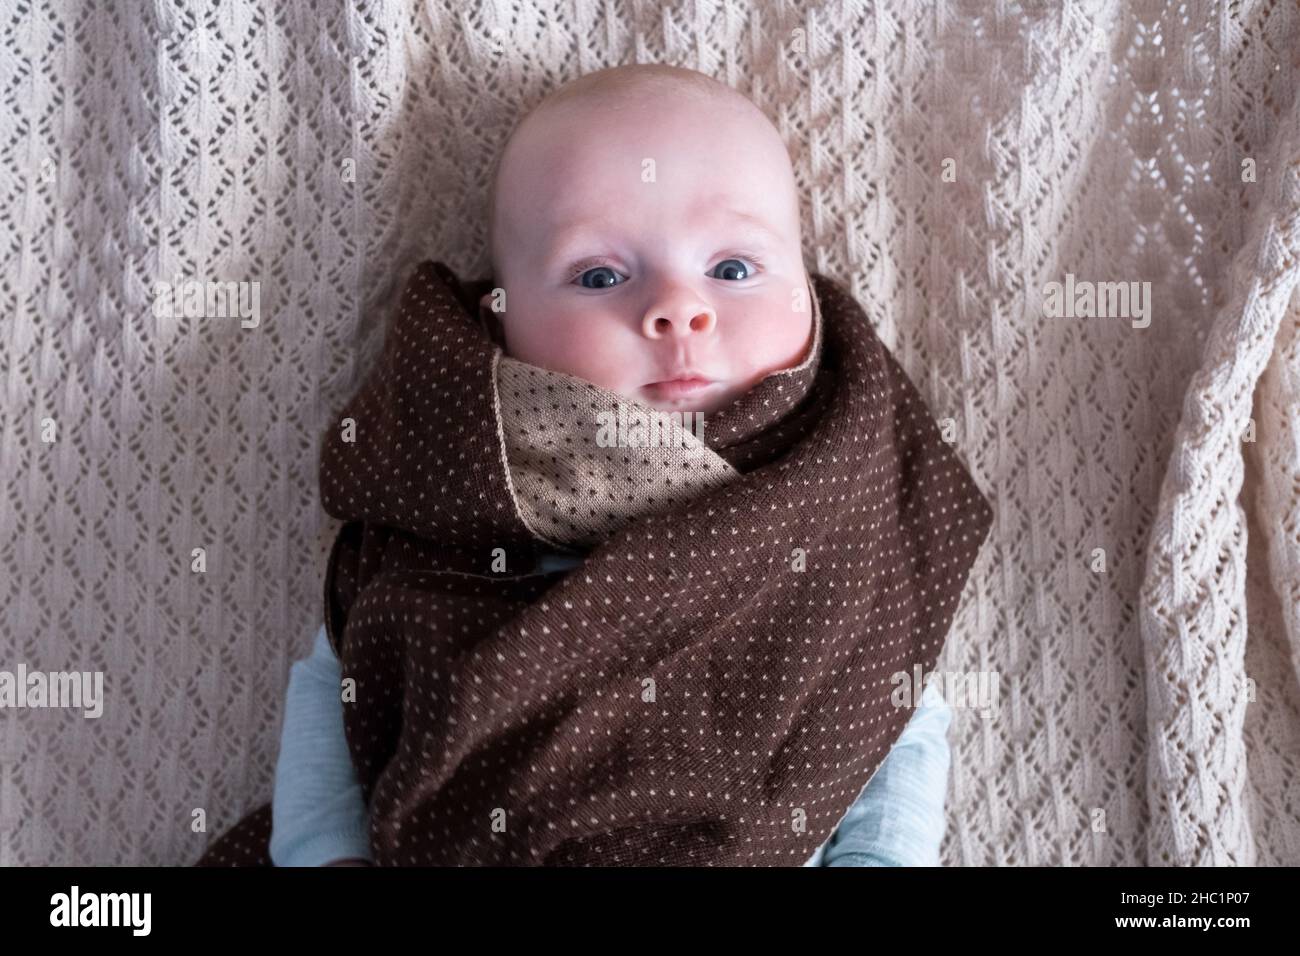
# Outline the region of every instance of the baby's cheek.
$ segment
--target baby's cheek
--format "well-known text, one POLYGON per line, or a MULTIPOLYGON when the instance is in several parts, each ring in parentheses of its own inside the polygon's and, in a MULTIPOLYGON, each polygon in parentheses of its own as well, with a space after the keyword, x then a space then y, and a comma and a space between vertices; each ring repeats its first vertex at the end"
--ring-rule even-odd
POLYGON ((774 303, 767 308, 750 316, 744 327, 735 329, 736 334, 730 337, 729 347, 738 359, 742 358, 746 371, 759 376, 797 365, 802 361, 811 342, 812 320, 810 311, 796 311, 787 303, 774 303))
POLYGON ((608 343, 600 341, 598 337, 591 337, 575 342, 569 353, 571 357, 569 367, 563 370, 605 388, 622 393, 627 393, 635 387, 631 382, 628 359, 608 343))
POLYGON ((608 389, 622 392, 631 374, 626 343, 621 341, 618 326, 611 322, 539 322, 511 337, 511 357, 554 371, 576 376, 608 389))

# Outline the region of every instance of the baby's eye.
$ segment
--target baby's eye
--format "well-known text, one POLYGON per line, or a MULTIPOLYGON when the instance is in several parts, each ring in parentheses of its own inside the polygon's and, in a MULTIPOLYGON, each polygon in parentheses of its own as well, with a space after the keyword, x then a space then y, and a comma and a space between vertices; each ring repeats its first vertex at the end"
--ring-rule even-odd
POLYGON ((746 264, 747 260, 738 258, 729 258, 721 261, 715 268, 716 278, 731 280, 740 280, 750 277, 754 270, 746 264))
POLYGON ((618 284, 617 278, 619 274, 607 266, 599 266, 582 272, 580 277, 582 287, 596 289, 610 288, 618 284), (591 283, 587 282, 590 277, 591 283))

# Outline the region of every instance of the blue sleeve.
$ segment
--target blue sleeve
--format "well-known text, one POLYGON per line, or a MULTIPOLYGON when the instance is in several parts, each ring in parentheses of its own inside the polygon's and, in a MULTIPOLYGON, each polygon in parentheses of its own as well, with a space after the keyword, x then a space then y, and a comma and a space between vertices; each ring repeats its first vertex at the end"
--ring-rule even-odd
POLYGON ((272 829, 269 852, 276 866, 317 866, 344 858, 374 859, 369 846, 369 821, 363 795, 357 781, 344 734, 341 695, 341 669, 323 626, 317 635, 310 655, 292 664, 286 699, 286 709, 276 770, 272 806, 272 829))
POLYGON ((951 707, 932 683, 923 692, 922 700, 896 743, 823 847, 821 861, 805 865, 842 866, 938 866, 939 848, 945 828, 944 810, 950 761, 947 732, 952 716, 951 707))

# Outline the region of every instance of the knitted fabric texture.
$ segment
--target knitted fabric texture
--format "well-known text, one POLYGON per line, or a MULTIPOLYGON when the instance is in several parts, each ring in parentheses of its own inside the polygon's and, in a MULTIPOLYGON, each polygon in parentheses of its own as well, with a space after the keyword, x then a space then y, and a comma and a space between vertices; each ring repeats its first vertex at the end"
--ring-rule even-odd
POLYGON ((1300 109, 1300 19, 1295 2, 836 0, 638 4, 577 1, 467 5, 449 0, 320 1, 309 8, 254 0, 119 5, 30 0, 13 7, 0 42, 5 108, 0 110, 0 236, 12 237, 0 273, 0 669, 102 671, 105 713, 93 721, 50 709, 0 713, 0 865, 184 865, 249 810, 270 800, 288 672, 321 627, 321 577, 340 526, 319 505, 317 444, 378 353, 405 268, 432 257, 469 276, 489 273, 485 209, 493 163, 516 120, 562 82, 614 63, 663 62, 695 68, 741 91, 772 119, 789 148, 801 194, 804 262, 845 284, 993 503, 996 519, 945 643, 941 672, 997 674, 1000 706, 991 718, 954 707, 944 865, 1300 865, 1300 347, 1300 109), (1041 289, 1070 275, 1095 282, 1150 282, 1149 321, 1046 315, 1041 289), (260 322, 157 314, 154 288, 180 279, 260 282, 260 322))
MULTIPOLYGON (((371 846, 380 865, 802 865, 843 816, 898 737, 920 696, 899 698, 897 676, 933 669, 971 566, 993 520, 990 507, 854 301, 823 275, 810 276, 825 338, 816 363, 805 361, 790 376, 768 375, 720 413, 735 424, 723 454, 742 461, 752 444, 766 444, 768 461, 661 511, 618 516, 618 528, 566 576, 526 574, 542 550, 511 493, 495 379, 502 356, 469 311, 476 299, 442 263, 425 263, 410 280, 380 360, 339 421, 356 423, 355 441, 335 427, 323 443, 321 497, 332 514, 347 521, 336 543, 326 582, 326 627, 356 698, 343 706, 348 743, 371 812, 371 846), (785 424, 786 449, 770 445, 776 425, 785 424), (779 421, 804 409, 799 430, 779 421)), ((202 863, 262 862, 230 854, 228 834, 202 863)), ((579 419, 580 447, 596 440, 591 422, 579 419)))
MULTIPOLYGON (((614 533, 630 518, 661 512, 726 483, 738 474, 725 457, 700 438, 700 430, 713 427, 713 416, 687 414, 671 416, 574 376, 548 370, 504 356, 499 361, 497 395, 512 492, 522 520, 538 539, 563 547, 589 547, 614 533)), ((808 297, 812 311, 812 336, 806 355, 796 366, 771 373, 762 385, 763 419, 751 416, 739 422, 736 409, 723 413, 724 429, 720 433, 727 442, 737 446, 770 420, 778 422, 784 409, 798 405, 812 384, 821 342, 820 308, 809 282, 808 297)))

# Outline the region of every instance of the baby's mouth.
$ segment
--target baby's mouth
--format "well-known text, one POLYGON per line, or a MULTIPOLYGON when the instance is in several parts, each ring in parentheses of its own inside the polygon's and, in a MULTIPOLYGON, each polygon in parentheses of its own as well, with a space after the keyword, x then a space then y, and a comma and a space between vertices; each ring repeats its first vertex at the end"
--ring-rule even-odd
POLYGON ((644 385, 642 390, 654 400, 668 402, 695 398, 722 383, 694 373, 644 385))

